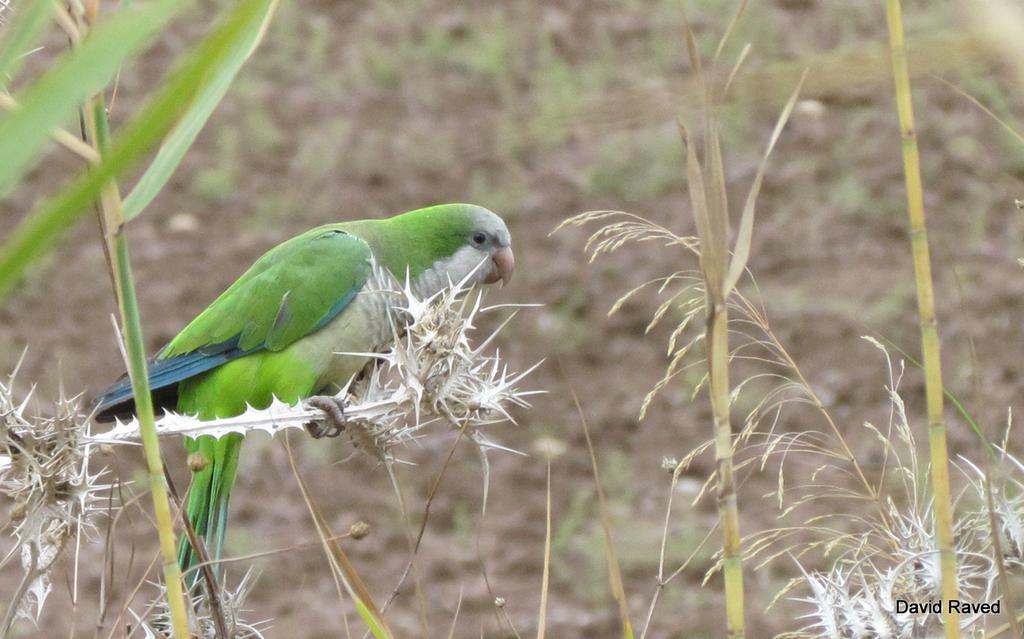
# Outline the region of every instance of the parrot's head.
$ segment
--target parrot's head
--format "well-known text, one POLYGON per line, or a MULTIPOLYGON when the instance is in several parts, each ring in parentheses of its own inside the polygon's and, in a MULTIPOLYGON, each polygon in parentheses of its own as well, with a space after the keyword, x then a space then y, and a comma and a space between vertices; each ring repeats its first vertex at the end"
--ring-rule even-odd
POLYGON ((474 252, 477 264, 484 262, 479 267, 479 279, 488 284, 500 281, 504 284, 510 281, 515 265, 515 261, 511 246, 511 236, 504 221, 496 214, 481 207, 473 207, 468 219, 466 238, 466 247, 474 252))
POLYGON ((509 231, 504 221, 498 215, 483 207, 466 204, 452 204, 428 209, 433 222, 425 226, 424 231, 432 235, 441 257, 434 262, 427 279, 432 280, 443 286, 442 280, 456 282, 467 280, 469 284, 481 282, 489 284, 498 282, 507 283, 511 278, 515 264, 509 231))

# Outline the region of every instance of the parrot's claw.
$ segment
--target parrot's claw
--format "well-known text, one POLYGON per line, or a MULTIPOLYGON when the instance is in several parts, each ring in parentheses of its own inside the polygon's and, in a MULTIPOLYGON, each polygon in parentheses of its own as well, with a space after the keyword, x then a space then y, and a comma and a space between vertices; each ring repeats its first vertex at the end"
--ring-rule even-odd
POLYGON ((347 422, 344 407, 345 403, 342 399, 328 395, 321 395, 308 398, 305 402, 308 406, 322 410, 325 414, 325 419, 313 421, 304 424, 307 430, 314 439, 326 438, 334 438, 341 434, 345 429, 347 422))

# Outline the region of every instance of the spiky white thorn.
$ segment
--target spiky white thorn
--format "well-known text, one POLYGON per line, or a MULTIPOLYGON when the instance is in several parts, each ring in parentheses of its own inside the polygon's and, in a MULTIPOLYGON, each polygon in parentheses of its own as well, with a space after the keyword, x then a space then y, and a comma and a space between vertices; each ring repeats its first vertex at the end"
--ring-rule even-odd
POLYGON ((18 617, 36 619, 51 589, 49 572, 68 540, 91 535, 95 529, 95 516, 104 510, 97 505, 105 499, 100 495, 110 487, 100 481, 106 471, 90 472, 88 468, 91 449, 84 440, 85 420, 77 408, 81 396, 69 397, 63 392, 47 412, 53 416, 28 416, 29 397, 16 403, 12 391, 13 375, 8 385, 0 384, 0 448, 4 453, 0 458, 0 493, 15 503, 12 515, 14 545, 0 563, 4 564, 19 555, 30 580, 24 599, 14 603, 18 617))
POLYGON ((808 603, 815 607, 813 611, 797 617, 799 619, 811 619, 815 621, 805 628, 807 629, 820 629, 822 634, 818 636, 839 639, 841 636, 836 618, 836 607, 827 584, 817 575, 805 575, 805 579, 812 591, 812 596, 805 598, 795 598, 794 601, 808 603))

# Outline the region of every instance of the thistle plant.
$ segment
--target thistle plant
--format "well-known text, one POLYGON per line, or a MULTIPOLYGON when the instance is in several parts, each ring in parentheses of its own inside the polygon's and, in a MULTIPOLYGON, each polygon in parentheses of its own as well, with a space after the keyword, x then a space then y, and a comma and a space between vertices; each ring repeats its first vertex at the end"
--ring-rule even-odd
POLYGON ((97 518, 107 511, 107 485, 102 482, 106 471, 93 471, 88 468, 93 447, 88 443, 85 426, 86 416, 79 409, 79 397, 62 397, 42 415, 30 413, 31 393, 17 402, 14 391, 14 374, 4 383, 0 383, 0 495, 10 502, 10 519, 6 526, 14 539, 11 549, 0 561, 0 568, 15 558, 20 559, 24 574, 19 587, 8 607, 0 632, 3 636, 17 618, 38 619, 51 588, 51 572, 70 541, 95 532, 97 518))
MULTIPOLYGON (((251 611, 245 607, 245 600, 254 588, 258 576, 251 569, 243 577, 234 589, 229 589, 225 583, 219 587, 219 610, 215 613, 210 610, 208 598, 198 593, 191 598, 189 625, 190 635, 196 639, 220 639, 223 635, 218 632, 218 628, 222 622, 226 636, 232 639, 263 639, 265 631, 270 628, 270 621, 246 622, 244 616, 251 611)), ((171 613, 167 606, 166 592, 162 585, 154 584, 159 592, 141 615, 131 612, 135 619, 135 626, 145 639, 162 639, 171 635, 171 613)))
MULTIPOLYGON (((934 517, 934 500, 924 480, 928 472, 898 389, 903 365, 894 366, 884 346, 870 339, 885 354, 889 372, 888 392, 892 407, 889 423, 881 429, 869 423, 863 426, 884 447, 885 455, 876 489, 885 511, 855 515, 826 515, 813 518, 814 540, 791 544, 784 550, 796 563, 827 560, 831 567, 824 572, 800 568, 802 574, 789 585, 801 585, 810 595, 793 599, 810 606, 807 625, 785 637, 813 638, 878 637, 882 638, 923 637, 943 632, 948 602, 936 608, 898 608, 897 601, 919 604, 938 601, 944 578, 934 517)), ((962 455, 956 465, 968 486, 952 503, 960 515, 952 522, 956 564, 955 585, 963 602, 996 602, 1001 594, 999 562, 1018 572, 1021 568, 1021 523, 1024 519, 1024 466, 1005 449, 1006 439, 986 472, 962 455), (993 510, 988 509, 987 480, 992 479, 993 510), (994 539, 998 539, 1001 553, 997 556, 994 539)), ((979 636, 985 629, 985 611, 978 610, 960 616, 956 628, 979 636)), ((758 552, 780 541, 767 535, 751 544, 758 552)))

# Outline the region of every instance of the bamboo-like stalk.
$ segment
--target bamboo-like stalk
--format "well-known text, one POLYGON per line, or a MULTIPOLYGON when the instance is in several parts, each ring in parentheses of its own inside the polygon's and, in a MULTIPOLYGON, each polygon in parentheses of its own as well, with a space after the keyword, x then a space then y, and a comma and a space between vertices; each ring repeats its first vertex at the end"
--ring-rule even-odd
MULTIPOLYGON (((99 156, 91 146, 77 137, 67 130, 58 127, 51 131, 51 136, 53 140, 90 164, 94 164, 98 162, 99 156)), ((0 91, 0 109, 7 111, 13 111, 21 107, 16 100, 8 94, 0 91)))
POLYGON ((712 409, 717 480, 717 504, 722 532, 722 563, 728 638, 739 639, 745 638, 745 607, 738 502, 734 478, 733 441, 730 412, 728 317, 727 300, 735 281, 730 275, 729 214, 724 168, 719 135, 718 108, 709 81, 704 74, 694 34, 684 13, 685 35, 689 57, 702 92, 703 138, 703 154, 699 159, 695 144, 683 126, 682 132, 687 151, 686 162, 688 189, 700 247, 699 266, 704 280, 706 316, 705 343, 710 405, 712 409))
POLYGON ((718 477, 717 501, 723 536, 723 557, 722 564, 725 589, 728 636, 735 639, 745 637, 744 602, 744 592, 738 507, 733 467, 729 374, 728 313, 726 303, 709 296, 708 319, 706 330, 706 343, 709 374, 709 390, 714 419, 716 470, 718 477))
MULTIPOLYGON (((155 423, 154 410, 149 386, 144 342, 130 262, 127 240, 123 232, 123 217, 121 213, 121 199, 117 183, 112 180, 104 187, 100 199, 104 236, 114 275, 115 290, 123 328, 128 361, 128 369, 133 389, 157 526, 173 639, 183 639, 191 637, 188 627, 188 617, 180 569, 177 559, 176 544, 167 486, 155 423)), ((103 97, 98 95, 85 110, 85 127, 91 143, 100 156, 109 149, 109 128, 103 97)))
MULTIPOLYGON (((948 466, 948 457, 943 410, 943 390, 940 355, 940 346, 935 308, 930 258, 927 236, 919 154, 914 123, 911 90, 902 22, 900 0, 887 0, 887 16, 897 108, 901 132, 911 243, 916 282, 925 380, 932 487, 934 497, 935 523, 941 570, 941 596, 947 602, 958 597, 957 569, 953 535, 953 513, 948 466)), ((943 606, 943 621, 946 639, 958 639, 960 635, 959 615, 943 606)))

